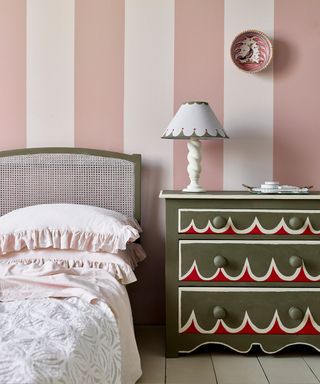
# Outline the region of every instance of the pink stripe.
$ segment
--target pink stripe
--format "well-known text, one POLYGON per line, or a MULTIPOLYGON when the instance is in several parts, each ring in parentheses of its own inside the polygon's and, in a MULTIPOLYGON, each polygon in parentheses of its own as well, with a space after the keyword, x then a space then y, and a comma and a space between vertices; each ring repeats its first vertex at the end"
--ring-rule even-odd
MULTIPOLYGON (((201 100, 208 101, 218 118, 223 122, 223 84, 224 60, 224 0, 201 0, 201 7, 198 0, 176 0, 175 7, 175 51, 174 108, 176 112, 182 102, 190 100, 201 100)), ((223 189, 223 142, 216 140, 202 141, 202 172, 199 184, 208 189, 223 189)), ((180 189, 186 186, 189 182, 187 171, 187 142, 174 141, 174 187, 180 189)))
POLYGON ((320 35, 319 21, 320 7, 320 0, 309 0, 302 3, 298 0, 283 0, 275 2, 275 39, 274 72, 274 178, 283 183, 302 185, 314 185, 316 190, 320 188, 319 170, 320 158, 319 144, 320 140, 320 131, 319 127, 320 115, 319 101, 320 79, 319 72, 320 52, 318 48, 320 35))
POLYGON ((75 145, 79 147, 87 147, 123 152, 123 132, 124 66, 124 0, 94 0, 77 0, 75 11, 75 145))
POLYGON ((9 149, 26 147, 26 2, 19 0, 1 0, 0 5, 0 50, 1 54, 0 65, 0 126, 1 132, 0 149, 9 149))

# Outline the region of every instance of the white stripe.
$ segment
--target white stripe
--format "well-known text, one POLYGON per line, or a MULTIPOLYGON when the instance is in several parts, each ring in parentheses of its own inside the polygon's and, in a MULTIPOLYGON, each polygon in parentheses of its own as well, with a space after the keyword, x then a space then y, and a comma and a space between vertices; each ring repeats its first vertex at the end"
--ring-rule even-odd
POLYGON ((74 146, 74 16, 75 0, 27 0, 27 147, 56 146, 74 146))
POLYGON ((163 140, 161 137, 173 115, 173 84, 174 62, 174 0, 125 0, 125 73, 124 96, 124 152, 143 153, 142 184, 142 210, 143 224, 146 234, 145 239, 152 244, 158 243, 159 233, 155 228, 162 227, 163 233, 164 210, 158 199, 159 190, 164 186, 171 188, 173 183, 173 151, 172 140, 163 140))
POLYGON ((228 190, 241 188, 242 183, 255 186, 259 185, 266 180, 272 180, 273 176, 273 81, 272 64, 268 69, 256 74, 245 73, 235 66, 230 57, 230 46, 235 36, 246 29, 256 29, 266 33, 272 40, 274 32, 274 0, 225 0, 225 55, 224 78, 224 127, 231 139, 224 142, 224 189, 228 190))

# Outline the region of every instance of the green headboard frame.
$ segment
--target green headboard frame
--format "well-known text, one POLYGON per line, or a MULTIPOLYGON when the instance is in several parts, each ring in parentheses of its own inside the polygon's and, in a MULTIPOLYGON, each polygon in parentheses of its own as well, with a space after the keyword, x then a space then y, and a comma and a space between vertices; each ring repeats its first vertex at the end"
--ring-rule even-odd
POLYGON ((7 151, 0 151, 0 216, 14 209, 36 204, 55 203, 73 203, 94 205, 116 210, 129 216, 133 216, 140 221, 141 217, 141 155, 137 154, 130 155, 121 153, 107 151, 82 148, 55 147, 37 148, 19 149, 7 151))

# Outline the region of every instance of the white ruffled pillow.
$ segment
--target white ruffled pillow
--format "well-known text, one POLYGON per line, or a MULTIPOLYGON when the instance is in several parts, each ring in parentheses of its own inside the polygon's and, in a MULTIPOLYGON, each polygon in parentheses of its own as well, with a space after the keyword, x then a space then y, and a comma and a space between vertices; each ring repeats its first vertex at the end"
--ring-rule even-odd
POLYGON ((127 250, 122 250, 116 253, 98 252, 92 253, 92 252, 73 250, 48 249, 24 250, 7 254, 0 257, 0 277, 6 275, 24 275, 24 276, 41 274, 45 270, 51 270, 55 272, 63 273, 73 269, 90 270, 94 269, 98 275, 103 275, 106 271, 123 284, 130 284, 137 280, 133 271, 138 262, 142 261, 146 256, 142 248, 139 244, 128 244, 127 250))
POLYGON ((72 204, 47 204, 27 207, 18 209, 0 217, 0 254, 5 254, 9 252, 19 251, 26 248, 30 250, 42 248, 70 249, 83 251, 96 252, 106 252, 115 253, 119 250, 125 250, 128 242, 132 242, 139 238, 139 234, 142 230, 136 220, 129 218, 122 214, 114 211, 92 206, 72 204))

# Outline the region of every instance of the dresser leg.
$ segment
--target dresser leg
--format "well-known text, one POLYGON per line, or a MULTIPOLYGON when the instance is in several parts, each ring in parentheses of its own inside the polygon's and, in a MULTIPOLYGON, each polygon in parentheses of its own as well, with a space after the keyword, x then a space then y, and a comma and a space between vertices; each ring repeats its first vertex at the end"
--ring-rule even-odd
POLYGON ((165 354, 166 358, 177 358, 179 355, 177 351, 178 350, 166 348, 166 352, 165 354))
POLYGON ((166 334, 165 351, 165 356, 168 358, 174 358, 178 357, 179 353, 178 352, 178 341, 176 337, 175 338, 175 333, 178 330, 174 330, 174 332, 172 332, 173 326, 169 326, 169 320, 167 320, 166 334))

